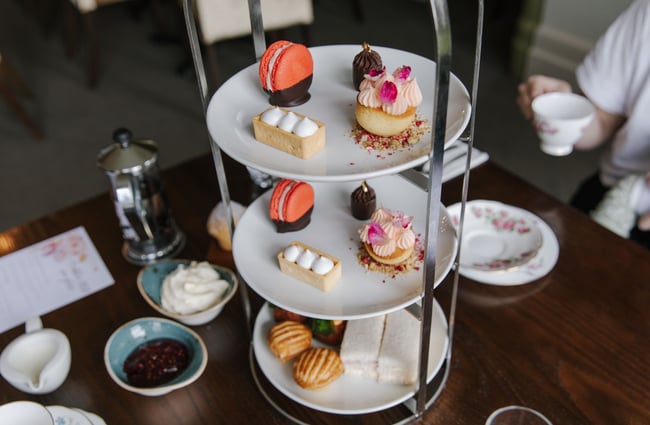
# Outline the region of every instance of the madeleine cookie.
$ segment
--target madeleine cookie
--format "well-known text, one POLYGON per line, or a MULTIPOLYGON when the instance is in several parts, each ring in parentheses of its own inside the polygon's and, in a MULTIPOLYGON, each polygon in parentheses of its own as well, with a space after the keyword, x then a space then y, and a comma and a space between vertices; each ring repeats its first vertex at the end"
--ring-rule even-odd
POLYGON ((302 352, 312 346, 312 334, 310 329, 303 324, 292 321, 283 321, 275 324, 270 330, 268 336, 268 341, 271 351, 283 362, 294 359, 302 352))
POLYGON ((301 387, 306 389, 315 390, 321 389, 327 386, 339 377, 343 373, 344 369, 343 364, 337 352, 331 349, 325 348, 311 348, 301 353, 293 366, 293 376, 296 382, 301 387))

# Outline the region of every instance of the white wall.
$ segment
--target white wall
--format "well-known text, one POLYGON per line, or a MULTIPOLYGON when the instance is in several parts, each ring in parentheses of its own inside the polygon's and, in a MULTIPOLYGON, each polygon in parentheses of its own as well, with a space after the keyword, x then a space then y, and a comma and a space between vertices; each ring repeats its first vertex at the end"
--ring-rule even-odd
POLYGON ((550 75, 562 78, 575 84, 574 71, 585 55, 618 14, 630 4, 633 0, 546 0, 545 6, 528 54, 525 68, 525 75, 540 74, 550 75))

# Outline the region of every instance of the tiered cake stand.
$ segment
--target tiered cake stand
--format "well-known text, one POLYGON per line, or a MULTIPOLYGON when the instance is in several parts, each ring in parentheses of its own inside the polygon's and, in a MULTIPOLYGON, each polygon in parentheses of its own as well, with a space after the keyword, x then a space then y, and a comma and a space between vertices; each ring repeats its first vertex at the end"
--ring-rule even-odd
MULTIPOLYGON (((300 112, 324 122, 328 125, 326 153, 309 160, 298 159, 254 141, 250 119, 269 105, 257 82, 257 63, 245 68, 222 85, 210 100, 191 0, 183 0, 185 19, 208 128, 222 202, 229 206, 230 195, 222 158, 222 150, 240 163, 278 177, 309 181, 314 186, 318 204, 308 228, 288 235, 276 233, 268 217, 269 191, 253 201, 240 220, 235 235, 232 216, 227 207, 235 264, 244 284, 240 291, 251 334, 250 362, 252 375, 260 391, 273 407, 295 423, 345 423, 360 415, 381 417, 381 423, 408 423, 422 416, 436 400, 444 387, 450 370, 458 281, 458 261, 474 131, 474 121, 483 21, 483 2, 480 0, 472 96, 451 72, 451 35, 446 0, 430 0, 434 26, 436 63, 411 53, 377 46, 388 68, 408 63, 415 69, 424 97, 419 113, 430 120, 432 131, 413 148, 388 155, 370 155, 351 142, 349 133, 354 123, 354 91, 352 87, 350 64, 359 47, 346 45, 310 48, 315 62, 315 77, 310 91, 312 99, 300 107, 300 112), (353 320, 405 309, 421 322, 418 382, 411 386, 385 385, 363 378, 344 376, 325 389, 315 392, 301 389, 292 380, 290 366, 282 364, 270 354, 265 336, 273 320, 267 304, 253 313, 248 291, 249 287, 269 303, 315 318, 353 320), (351 217, 348 206, 349 194, 364 178, 374 187, 381 202, 399 194, 399 202, 394 206, 415 216, 414 228, 422 233, 424 260, 422 269, 393 278, 389 284, 377 284, 379 279, 356 265, 356 243, 353 238, 360 223, 351 217), (339 257, 344 263, 343 278, 331 292, 324 293, 299 282, 293 282, 280 272, 273 255, 293 240, 300 240, 339 257), (460 137, 468 143, 468 155, 462 194, 461 225, 455 232, 445 208, 440 204, 444 148, 460 137), (455 269, 445 309, 437 301, 433 290, 455 269), (430 171, 427 178, 413 169, 428 161, 430 171)), ((255 51, 258 61, 266 48, 260 0, 248 0, 255 51)))

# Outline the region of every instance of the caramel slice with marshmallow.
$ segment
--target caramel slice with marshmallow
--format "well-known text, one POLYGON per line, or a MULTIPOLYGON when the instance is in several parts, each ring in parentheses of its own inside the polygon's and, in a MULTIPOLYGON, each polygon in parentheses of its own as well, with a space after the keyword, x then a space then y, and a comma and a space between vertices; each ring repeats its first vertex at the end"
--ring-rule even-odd
POLYGON ((325 147, 325 125, 321 122, 292 111, 277 107, 272 107, 252 118, 255 139, 274 148, 281 150, 302 159, 308 159, 325 147))
POLYGON ((317 249, 300 242, 295 241, 279 252, 277 256, 280 268, 282 272, 311 285, 323 291, 327 292, 337 283, 341 276, 342 265, 340 260, 332 256, 317 249))

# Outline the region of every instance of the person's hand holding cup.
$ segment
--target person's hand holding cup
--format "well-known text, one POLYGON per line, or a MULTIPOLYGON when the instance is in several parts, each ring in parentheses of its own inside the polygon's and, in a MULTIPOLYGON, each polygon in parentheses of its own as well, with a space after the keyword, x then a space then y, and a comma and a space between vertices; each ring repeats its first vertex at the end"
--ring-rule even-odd
POLYGON ((583 137, 585 130, 595 115, 595 108, 586 97, 572 93, 560 92, 544 93, 534 98, 531 105, 533 113, 533 123, 541 143, 540 147, 543 152, 556 156, 563 156, 571 153, 575 144, 583 137))

